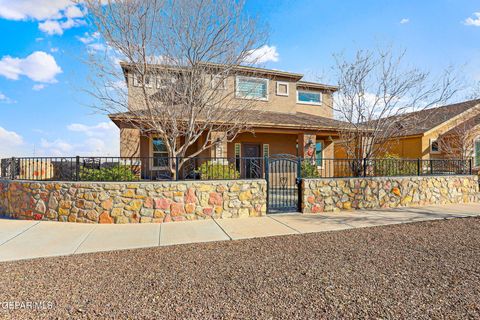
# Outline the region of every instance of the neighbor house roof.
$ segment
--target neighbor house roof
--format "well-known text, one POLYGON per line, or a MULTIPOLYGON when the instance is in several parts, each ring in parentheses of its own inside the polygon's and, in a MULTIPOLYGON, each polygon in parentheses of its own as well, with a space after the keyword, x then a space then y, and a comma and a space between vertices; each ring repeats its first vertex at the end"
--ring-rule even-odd
POLYGON ((389 121, 398 122, 398 130, 392 135, 399 136, 411 136, 423 134, 461 115, 467 111, 475 107, 480 106, 480 99, 477 99, 434 108, 427 109, 398 116, 389 117, 381 119, 381 121, 389 121))
MULTIPOLYGON (((296 129, 317 131, 324 130, 337 130, 341 128, 344 128, 350 124, 345 122, 329 118, 299 112, 293 113, 284 113, 268 111, 263 111, 258 113, 249 111, 247 121, 253 127, 288 129, 296 129)), ((141 121, 142 116, 140 111, 136 111, 134 112, 129 112, 110 114, 109 116, 111 120, 117 123, 126 120, 137 120, 141 121)))

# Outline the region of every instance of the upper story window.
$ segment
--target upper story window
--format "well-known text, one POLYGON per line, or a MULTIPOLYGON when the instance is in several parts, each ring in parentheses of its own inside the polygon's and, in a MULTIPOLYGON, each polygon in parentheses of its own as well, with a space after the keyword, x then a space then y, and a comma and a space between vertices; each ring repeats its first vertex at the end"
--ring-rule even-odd
POLYGON ((322 102, 322 93, 320 92, 309 91, 303 90, 297 90, 297 102, 300 103, 305 104, 320 105, 322 102))
POLYGON ((211 88, 214 89, 226 90, 227 86, 227 80, 226 78, 219 75, 212 75, 211 84, 211 88))
POLYGON ((238 76, 236 79, 236 97, 250 99, 264 100, 268 100, 268 79, 238 76))
POLYGON ((289 86, 288 82, 282 82, 278 81, 276 84, 276 94, 280 96, 288 96, 289 94, 289 86))
MULTIPOLYGON (((143 78, 145 86, 145 87, 150 88, 154 87, 153 86, 154 79, 151 76, 145 75, 143 78)), ((133 77, 133 86, 139 87, 137 86, 142 86, 141 81, 141 77, 140 75, 134 74, 133 77)))

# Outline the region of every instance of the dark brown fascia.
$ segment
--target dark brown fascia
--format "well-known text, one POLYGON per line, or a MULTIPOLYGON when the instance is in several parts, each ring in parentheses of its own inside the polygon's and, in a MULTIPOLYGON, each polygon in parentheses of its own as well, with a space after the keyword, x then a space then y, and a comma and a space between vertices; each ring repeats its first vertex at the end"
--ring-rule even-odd
MULTIPOLYGON (((298 125, 281 124, 273 123, 249 123, 248 125, 252 127, 265 128, 291 129, 304 130, 318 131, 327 130, 337 131, 342 130, 337 127, 325 126, 298 125)), ((141 122, 142 118, 137 116, 133 117, 129 116, 123 116, 115 114, 110 114, 109 117, 119 128, 119 123, 124 122, 141 122)))

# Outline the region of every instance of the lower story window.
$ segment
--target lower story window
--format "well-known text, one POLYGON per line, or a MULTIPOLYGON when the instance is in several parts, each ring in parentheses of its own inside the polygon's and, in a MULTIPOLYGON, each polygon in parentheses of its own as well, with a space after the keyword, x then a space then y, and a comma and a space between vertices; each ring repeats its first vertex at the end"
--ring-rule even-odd
POLYGON ((435 139, 431 139, 430 142, 430 152, 433 153, 440 153, 441 150, 440 147, 439 141, 435 139))
POLYGON ((318 167, 322 167, 323 157, 323 142, 316 142, 315 149, 315 155, 316 163, 318 167))
POLYGON ((161 138, 153 138, 152 142, 153 158, 153 166, 156 167, 164 167, 168 166, 168 152, 166 146, 164 142, 161 138))
POLYGON ((475 142, 475 167, 480 167, 480 139, 477 139, 475 142))

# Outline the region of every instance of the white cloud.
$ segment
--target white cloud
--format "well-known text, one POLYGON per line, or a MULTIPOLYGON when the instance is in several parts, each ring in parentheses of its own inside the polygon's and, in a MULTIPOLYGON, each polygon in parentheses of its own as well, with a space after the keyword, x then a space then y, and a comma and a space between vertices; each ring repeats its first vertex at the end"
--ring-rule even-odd
POLYGON ((43 156, 74 156, 78 155, 83 156, 118 156, 119 152, 119 129, 111 122, 101 122, 94 125, 89 125, 78 123, 74 123, 67 126, 67 129, 73 133, 68 139, 42 139, 39 154, 43 156))
POLYGON ((43 84, 37 84, 33 85, 32 89, 35 91, 39 91, 44 89, 46 86, 43 84))
POLYGON ((0 91, 0 103, 10 104, 17 103, 15 102, 17 101, 13 100, 2 93, 0 91))
POLYGON ((65 11, 65 13, 64 13, 66 17, 71 19, 78 18, 82 18, 84 15, 84 13, 79 7, 75 6, 69 6, 65 11))
POLYGON ((99 32, 97 32, 91 33, 85 32, 83 36, 77 36, 77 39, 81 42, 86 45, 88 50, 92 53, 94 53, 97 51, 105 51, 110 48, 105 45, 105 44, 101 42, 101 37, 99 32))
POLYGON ((464 21, 465 25, 472 26, 480 27, 480 12, 476 12, 472 15, 475 17, 470 17, 468 18, 464 21))
POLYGON ((43 32, 44 32, 50 35, 58 34, 59 35, 63 34, 63 29, 58 21, 52 20, 48 20, 39 24, 39 29, 43 32))
POLYGON ((275 62, 279 61, 279 54, 275 46, 271 46, 265 45, 257 49, 249 51, 247 58, 246 57, 245 62, 250 63, 258 63, 275 62))
POLYGON ((46 33, 50 35, 62 35, 65 29, 66 30, 75 27, 81 26, 86 24, 84 20, 76 19, 68 19, 64 21, 56 20, 48 20, 39 24, 39 28, 41 31, 46 33))
POLYGON ((76 132, 81 132, 88 136, 103 136, 112 132, 112 131, 116 133, 117 129, 116 125, 112 122, 101 122, 96 125, 92 126, 90 126, 76 123, 68 125, 67 128, 68 130, 76 132))
POLYGON ((11 157, 17 154, 20 154, 16 149, 24 144, 23 137, 17 133, 12 131, 9 131, 2 127, 0 127, 0 157, 11 157))
POLYGON ((0 17, 11 20, 25 20, 29 19, 38 20, 54 19, 62 16, 62 12, 74 4, 69 0, 0 0, 0 17))
POLYGON ((40 142, 40 147, 43 148, 39 150, 40 154, 44 155, 45 154, 51 156, 58 156, 56 157, 65 156, 73 156, 72 151, 74 150, 74 146, 67 142, 61 139, 57 139, 52 141, 47 140, 42 138, 40 142))
POLYGON ((0 18, 12 20, 30 20, 39 21, 39 29, 44 32, 50 35, 62 35, 64 30, 84 25, 85 21, 82 19, 85 15, 85 11, 81 6, 77 5, 71 0, 0 0, 0 18))
POLYGON ((98 40, 100 38, 100 34, 99 32, 95 32, 91 34, 87 32, 85 32, 83 36, 84 37, 77 36, 77 39, 83 43, 85 44, 89 44, 93 42, 98 40))
POLYGON ((400 20, 400 24, 408 24, 410 21, 410 19, 406 18, 404 18, 400 20))
POLYGON ((52 83, 56 82, 55 77, 63 71, 57 64, 54 57, 49 54, 42 51, 37 51, 24 58, 18 58, 7 56, 2 57, 0 61, 0 75, 12 80, 18 80, 21 75, 23 75, 37 82, 52 83))

